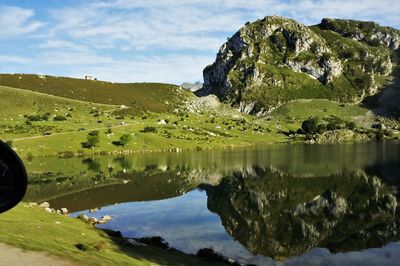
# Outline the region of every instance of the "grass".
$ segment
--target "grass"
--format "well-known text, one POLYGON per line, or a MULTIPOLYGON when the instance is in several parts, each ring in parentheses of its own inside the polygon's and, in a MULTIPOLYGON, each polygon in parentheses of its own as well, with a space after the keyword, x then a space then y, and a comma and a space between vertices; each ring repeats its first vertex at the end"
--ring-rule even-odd
POLYGON ((314 99, 312 100, 295 100, 287 103, 276 109, 273 113, 274 116, 281 117, 292 117, 303 121, 311 116, 317 116, 321 117, 334 116, 340 117, 346 120, 350 120, 354 117, 360 116, 364 116, 369 109, 363 108, 356 104, 344 104, 323 99, 314 99))
POLYGON ((294 72, 286 67, 278 67, 267 64, 259 64, 259 69, 266 73, 268 77, 272 77, 276 80, 282 82, 284 88, 280 89, 272 84, 265 84, 261 86, 255 86, 251 89, 243 92, 245 100, 255 101, 259 101, 262 106, 272 106, 278 103, 286 102, 292 100, 301 98, 305 99, 322 98, 334 99, 334 93, 330 89, 323 85, 318 81, 312 78, 308 74, 294 72))
MULTIPOLYGON (((103 125, 99 130, 99 144, 91 149, 86 149, 82 147, 82 142, 86 141, 89 130, 81 131, 74 131, 57 133, 47 136, 38 136, 30 138, 17 138, 12 140, 14 149, 24 158, 29 154, 35 157, 56 155, 63 152, 69 152, 91 154, 144 152, 153 151, 164 151, 180 149, 205 149, 232 146, 239 146, 248 145, 256 143, 268 143, 285 142, 285 137, 279 134, 272 124, 267 121, 260 122, 259 120, 249 117, 244 124, 234 119, 221 118, 219 117, 212 120, 209 118, 210 114, 197 115, 193 114, 183 117, 177 114, 161 114, 151 113, 147 119, 138 118, 127 120, 125 125, 117 125, 112 128, 112 134, 106 134, 107 127, 103 125), (125 134, 130 134, 132 138, 125 146, 118 146, 112 143, 118 141, 120 137, 125 134), (155 128, 155 132, 143 132, 146 127, 155 128), (170 120, 168 124, 160 124, 159 120, 170 120)), ((44 125, 48 123, 43 121, 34 123, 38 125, 44 125)), ((60 123, 70 123, 62 121, 60 123)))
POLYGON ((71 108, 78 113, 91 111, 93 109, 115 110, 120 108, 120 106, 115 105, 91 103, 86 101, 72 100, 70 99, 37 92, 28 91, 16 88, 0 86, 0 103, 2 107, 0 111, 1 118, 13 119, 17 119, 24 114, 29 114, 54 113, 64 113, 69 112, 71 108), (17 102, 12 100, 18 98, 17 102))
POLYGON ((3 139, 8 139, 26 137, 41 134, 47 131, 56 132, 63 132, 74 131, 84 127, 99 127, 98 121, 104 119, 115 122, 112 112, 120 110, 120 106, 113 105, 99 104, 69 99, 56 96, 7 87, 0 86, 0 104, 2 107, 0 111, 0 133, 3 139), (48 121, 32 122, 27 124, 28 116, 40 116, 48 114, 48 121), (53 121, 56 116, 66 117, 67 121, 53 121))
POLYGON ((124 105, 130 107, 130 113, 137 113, 142 111, 163 112, 170 111, 178 107, 187 97, 191 97, 192 93, 175 85, 156 83, 117 83, 89 80, 61 77, 43 76, 28 74, 0 74, 0 85, 34 91, 76 100, 96 103, 116 105, 124 105))
POLYGON ((344 104, 323 99, 314 99, 306 100, 294 100, 284 104, 272 112, 273 117, 279 121, 286 121, 287 129, 294 130, 300 128, 302 122, 312 116, 323 118, 328 118, 333 116, 338 117, 346 121, 358 121, 361 117, 365 117, 368 111, 368 109, 361 107, 356 104, 344 104))
POLYGON ((28 250, 43 251, 61 258, 72 261, 78 265, 206 265, 208 264, 193 256, 184 254, 177 251, 168 251, 155 247, 125 246, 118 239, 112 238, 102 231, 77 219, 72 219, 68 217, 53 213, 47 213, 41 208, 36 206, 32 207, 25 203, 21 203, 16 207, 0 216, 0 242, 8 244, 28 250), (75 245, 82 244, 86 250, 79 250, 75 245))
POLYGON ((1 118, 0 125, 0 135, 2 140, 12 141, 13 148, 23 157, 54 156, 62 154, 74 154, 116 153, 140 151, 161 151, 181 149, 199 149, 247 145, 254 143, 284 142, 284 138, 270 128, 274 126, 267 122, 260 123, 256 118, 249 116, 245 117, 240 114, 235 118, 230 113, 234 112, 228 106, 228 115, 219 116, 218 111, 205 111, 198 114, 185 112, 165 113, 151 112, 150 110, 136 115, 128 114, 121 115, 120 111, 130 110, 131 107, 121 107, 117 105, 110 105, 94 103, 66 98, 32 91, 0 86, 0 104, 4 107, 0 111, 1 118), (92 148, 86 148, 82 145, 87 139, 88 134, 94 130, 99 131, 99 144, 92 148), (123 145, 115 145, 123 135, 129 135, 129 141, 123 145), (29 117, 41 117, 45 115, 49 118, 45 120, 37 121, 29 117), (61 121, 54 120, 60 116, 66 119, 61 121), (146 132, 145 128, 151 128, 152 132, 146 132), (16 104, 14 99, 21 99, 16 104))
MULTIPOLYGON (((224 105, 218 109, 202 109, 192 113, 183 110, 185 105, 181 105, 180 110, 168 113, 153 112, 149 111, 133 114, 129 114, 131 107, 122 107, 118 105, 101 104, 71 99, 32 91, 0 86, 0 104, 5 107, 1 109, 0 134, 2 140, 11 141, 14 149, 25 159, 34 157, 53 156, 68 157, 80 154, 124 154, 138 152, 161 151, 171 151, 205 149, 250 145, 260 143, 284 143, 291 140, 281 131, 290 130, 297 130, 305 119, 311 116, 317 116, 321 117, 334 116, 340 117, 345 120, 352 121, 365 117, 367 110, 355 105, 346 105, 322 99, 304 100, 294 100, 282 105, 267 119, 244 115, 224 105), (94 130, 98 131, 99 143, 90 149, 82 144, 87 141, 89 133, 94 130), (122 136, 127 136, 127 142, 122 145, 117 145, 122 136), (61 117, 60 121, 55 121, 55 117, 61 117), (21 100, 14 104, 16 98, 21 100), (45 115, 48 119, 41 119, 45 115)), ((311 98, 316 96, 313 87, 307 85, 307 79, 301 79, 306 74, 294 73, 293 78, 293 94, 297 95, 296 91, 309 90, 311 98), (303 80, 300 84, 295 80, 303 80)), ((259 95, 255 90, 254 95, 258 95, 259 100, 265 100, 274 96, 259 95)), ((363 121, 362 127, 374 121, 371 119, 363 121)), ((283 94, 276 97, 285 97, 283 94)))

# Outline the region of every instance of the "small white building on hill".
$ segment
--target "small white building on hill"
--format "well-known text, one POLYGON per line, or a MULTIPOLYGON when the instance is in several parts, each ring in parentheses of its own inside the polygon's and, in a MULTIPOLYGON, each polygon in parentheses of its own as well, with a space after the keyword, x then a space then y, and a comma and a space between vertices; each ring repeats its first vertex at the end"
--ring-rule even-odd
POLYGON ((96 80, 98 79, 91 76, 86 75, 85 78, 85 80, 96 80))

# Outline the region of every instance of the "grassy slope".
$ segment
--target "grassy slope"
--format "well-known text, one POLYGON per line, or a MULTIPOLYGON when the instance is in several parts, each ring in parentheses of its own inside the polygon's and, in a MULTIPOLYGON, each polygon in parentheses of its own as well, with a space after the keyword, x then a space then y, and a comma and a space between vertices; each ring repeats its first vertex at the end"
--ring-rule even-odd
MULTIPOLYGON (((13 140, 13 146, 20 155, 25 158, 29 154, 35 156, 43 156, 56 155, 61 152, 82 152, 86 154, 101 153, 115 153, 141 151, 160 151, 181 149, 214 148, 229 146, 239 146, 257 143, 275 143, 288 141, 287 137, 278 132, 288 130, 297 130, 305 119, 311 116, 325 117, 330 116, 338 116, 348 121, 352 120, 357 123, 368 111, 356 105, 344 105, 326 100, 297 100, 286 103, 274 111, 269 119, 257 118, 251 116, 237 115, 231 111, 232 115, 223 115, 217 110, 195 114, 189 113, 150 113, 140 116, 125 115, 124 120, 116 119, 112 112, 120 108, 116 106, 96 104, 84 102, 28 91, 4 87, 0 87, 0 105, 7 107, 0 110, 0 114, 3 119, 0 123, 0 135, 3 140, 13 140), (51 115, 70 113, 71 117, 66 121, 35 121, 27 126, 25 114, 42 114, 48 111, 51 115), (81 142, 85 142, 89 131, 99 129, 100 144, 92 149, 82 148, 81 142), (124 147, 112 145, 112 142, 118 140, 120 136, 127 133, 132 135, 132 140, 124 147), (156 132, 142 132, 146 126, 156 127, 156 132), (112 130, 112 134, 105 134, 109 126, 112 130), (159 124, 160 120, 168 121, 168 124, 159 124), (51 132, 51 136, 44 136, 43 132, 51 132), (13 104, 16 98, 20 99, 17 104, 13 104)), ((366 121, 372 123, 373 117, 366 121)))
POLYGON ((97 121, 101 120, 110 121, 110 123, 117 123, 110 113, 120 109, 119 106, 92 103, 64 98, 41 93, 0 86, 0 106, 3 106, 0 110, 0 133, 2 139, 11 139, 41 135, 45 132, 66 132, 75 131, 82 127, 89 128, 95 128, 99 127, 97 121), (49 121, 32 122, 31 125, 25 123, 26 119, 24 116, 31 115, 41 115, 50 113, 49 121), (53 121, 52 117, 56 115, 64 115, 70 114, 67 121, 53 121), (104 113, 104 115, 97 117, 90 113, 94 111, 104 113))
POLYGON ((0 86, 0 105, 2 106, 0 113, 2 118, 18 118, 20 114, 36 114, 49 112, 51 113, 55 113, 54 109, 59 109, 61 113, 68 112, 67 108, 71 107, 80 112, 84 112, 93 108, 110 109, 116 109, 120 106, 101 104, 96 104, 88 102, 68 99, 66 98, 54 96, 48 94, 33 92, 15 88, 0 86), (13 101, 11 99, 19 99, 13 101))
POLYGON ((175 85, 155 83, 115 83, 62 77, 42 76, 27 74, 0 74, 0 85, 35 91, 57 96, 84 101, 97 103, 130 106, 132 111, 137 112, 146 110, 154 112, 163 112, 173 110, 186 97, 190 97, 191 93, 182 89, 175 85))
MULTIPOLYGON (((198 115, 191 114, 183 118, 177 115, 169 114, 152 114, 144 120, 139 118, 128 120, 126 125, 113 127, 111 136, 104 133, 106 128, 101 129, 99 134, 100 140, 100 144, 92 149, 86 149, 82 148, 81 143, 85 141, 88 133, 87 131, 77 132, 77 131, 25 139, 14 139, 13 146, 23 157, 30 153, 34 156, 49 155, 57 155, 58 152, 71 151, 75 152, 81 150, 88 154, 93 153, 109 152, 113 153, 139 151, 160 151, 181 149, 214 148, 228 146, 238 146, 261 142, 267 143, 284 142, 285 138, 276 132, 275 125, 268 121, 260 122, 253 118, 248 118, 245 125, 234 119, 216 118, 214 123, 209 117, 210 114, 198 115), (132 140, 124 147, 119 147, 112 144, 112 142, 118 140, 122 134, 131 134, 132 140), (146 126, 156 127, 157 132, 142 132, 146 126), (162 119, 171 121, 165 125, 160 125, 158 121, 162 119), (173 125, 174 121, 179 125, 173 125), (271 129, 271 133, 267 131, 271 129)), ((43 122, 35 122, 38 124, 43 122)))
POLYGON ((273 65, 267 65, 265 64, 258 67, 266 73, 267 76, 276 78, 279 80, 284 80, 285 84, 285 88, 284 89, 269 85, 256 86, 245 93, 243 98, 246 100, 255 101, 259 101, 264 106, 274 106, 278 102, 284 102, 296 99, 317 99, 321 98, 332 99, 338 98, 336 94, 330 89, 323 85, 318 81, 303 73, 297 73, 285 67, 277 67, 273 65))
POLYGON ((56 256, 70 260, 71 259, 79 265, 208 265, 196 257, 173 251, 167 251, 154 247, 150 247, 126 246, 111 238, 105 233, 77 219, 73 219, 53 213, 52 214, 46 213, 41 207, 29 207, 26 203, 21 203, 12 210, 0 215, 0 242, 30 250, 44 251, 56 256), (79 243, 85 245, 87 251, 82 251, 74 246, 79 243))
POLYGON ((368 110, 356 104, 343 104, 323 99, 303 100, 294 100, 284 104, 272 112, 273 117, 278 121, 284 125, 284 129, 289 130, 296 130, 301 127, 302 122, 312 116, 323 118, 328 118, 334 116, 338 117, 346 121, 352 121, 361 127, 364 124, 372 123, 374 121, 374 117, 368 117, 367 114, 368 110))
POLYGON ((345 120, 351 120, 359 116, 363 116, 367 113, 368 109, 361 107, 356 104, 342 104, 323 99, 316 99, 314 100, 295 100, 287 103, 276 109, 273 113, 274 116, 283 118, 287 117, 290 118, 294 118, 300 121, 302 121, 312 116, 326 117, 331 116, 335 116, 340 117, 345 120))
MULTIPOLYGON (((92 154, 97 153, 127 153, 137 151, 161 151, 181 149, 205 149, 232 146, 239 146, 257 143, 268 143, 287 142, 288 138, 279 132, 287 130, 297 130, 305 119, 311 116, 325 117, 330 116, 337 116, 348 121, 352 120, 365 127, 374 120, 373 116, 365 118, 367 110, 355 105, 344 105, 326 100, 294 100, 283 105, 273 112, 269 119, 257 118, 240 114, 225 106, 220 110, 206 110, 194 114, 182 111, 176 112, 147 112, 139 114, 133 111, 136 107, 123 109, 119 106, 94 103, 71 99, 27 90, 0 86, 0 118, 0 135, 2 140, 13 140, 13 146, 22 157, 33 156, 47 156, 65 152, 92 154), (92 149, 83 148, 82 143, 86 141, 87 135, 91 130, 99 130, 100 143, 92 149), (49 121, 34 121, 27 124, 25 115, 41 115, 49 112, 50 116, 49 121), (124 134, 131 134, 132 140, 124 147, 112 145, 113 141, 117 141, 124 134), (52 116, 59 114, 65 115, 70 114, 66 121, 52 121, 52 116), (156 132, 142 132, 146 126, 156 127, 156 132), (168 121, 168 124, 159 124, 160 120, 168 121), (44 132, 50 132, 51 136, 44 136, 44 132), (112 134, 105 133, 111 127, 112 134)), ((73 90, 74 97, 87 90, 88 85, 105 84, 109 86, 115 86, 111 83, 52 77, 41 78, 35 75, 17 75, 0 75, 0 79, 16 82, 15 86, 29 86, 29 82, 33 82, 32 88, 36 88, 35 82, 41 81, 45 82, 41 89, 59 93, 68 90, 66 86, 72 84, 84 86, 73 90)), ((119 84, 120 88, 114 88, 122 93, 129 92, 130 85, 135 90, 140 90, 142 96, 151 94, 154 99, 159 99, 159 104, 165 95, 162 90, 174 91, 187 99, 194 96, 165 85, 157 89, 150 87, 139 89, 138 84, 119 84)), ((106 90, 110 89, 102 88, 95 96, 99 99, 109 97, 101 94, 106 90)), ((125 102, 141 98, 130 93, 125 102)))
POLYGON ((176 148, 185 149, 220 147, 231 145, 245 145, 258 142, 280 142, 285 141, 284 137, 277 134, 273 124, 266 121, 260 122, 254 117, 238 115, 236 119, 229 115, 221 116, 218 111, 206 112, 200 114, 180 113, 149 113, 135 116, 125 114, 122 119, 113 113, 121 111, 120 107, 113 105, 97 104, 19 89, 0 86, 0 104, 5 107, 0 109, 0 135, 2 140, 12 140, 14 148, 24 157, 29 153, 35 156, 57 155, 57 153, 69 151, 76 152, 82 150, 86 153, 133 151, 148 151, 176 149, 176 148), (100 144, 92 149, 83 149, 81 143, 86 141, 88 133, 93 130, 99 130, 100 144), (127 133, 132 135, 132 141, 125 147, 119 147, 112 144, 112 142, 118 140, 120 136, 127 133), (33 121, 27 125, 25 115, 41 115, 50 112, 50 119, 46 121, 33 121), (52 116, 59 114, 65 115, 70 114, 66 121, 53 121, 52 116), (157 132, 149 133, 142 132, 146 126, 156 127, 157 132), (169 124, 161 125, 158 121, 165 119, 169 124), (111 127, 112 134, 106 134, 107 127, 111 127), (44 136, 44 132, 50 132, 51 136, 44 136))

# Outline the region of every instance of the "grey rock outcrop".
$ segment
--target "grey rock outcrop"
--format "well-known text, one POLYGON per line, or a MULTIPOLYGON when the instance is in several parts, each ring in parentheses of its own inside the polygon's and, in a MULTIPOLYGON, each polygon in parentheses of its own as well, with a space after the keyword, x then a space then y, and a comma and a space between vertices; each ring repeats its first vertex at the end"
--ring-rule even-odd
POLYGON ((262 114, 265 110, 256 109, 257 101, 251 101, 242 99, 243 90, 249 89, 266 84, 279 87, 284 83, 282 77, 271 76, 263 70, 264 65, 275 64, 274 59, 267 57, 277 49, 288 56, 278 63, 278 67, 287 68, 300 73, 305 73, 325 84, 341 74, 342 70, 341 62, 333 56, 332 52, 323 39, 307 27, 293 20, 275 16, 271 16, 252 24, 247 24, 236 33, 221 47, 213 64, 205 68, 203 72, 204 80, 203 88, 197 92, 201 96, 215 93, 221 100, 226 100, 236 106, 240 110, 247 113, 254 113, 255 109, 262 114), (311 54, 312 58, 301 59, 302 52, 311 54), (239 86, 237 74, 239 78, 243 89, 239 86))
POLYGON ((381 27, 377 24, 366 22, 323 19, 320 25, 308 27, 291 19, 275 16, 268 16, 263 19, 245 25, 222 45, 217 55, 214 63, 206 67, 203 71, 204 83, 202 88, 195 93, 199 96, 214 94, 221 100, 230 104, 242 112, 260 115, 266 114, 278 106, 290 100, 302 98, 325 98, 347 102, 359 102, 367 96, 377 93, 378 85, 375 81, 375 75, 389 75, 392 71, 394 64, 391 60, 391 53, 399 47, 399 31, 388 27, 381 27))

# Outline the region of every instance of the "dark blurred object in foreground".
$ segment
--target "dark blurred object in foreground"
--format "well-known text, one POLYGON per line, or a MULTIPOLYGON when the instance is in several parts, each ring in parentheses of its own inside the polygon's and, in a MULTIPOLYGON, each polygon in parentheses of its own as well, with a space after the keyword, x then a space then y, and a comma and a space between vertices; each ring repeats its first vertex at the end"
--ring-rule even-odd
POLYGON ((22 162, 16 153, 6 144, 0 141, 0 213, 4 212, 12 208, 21 201, 25 194, 27 186, 27 176, 25 168, 22 162))

